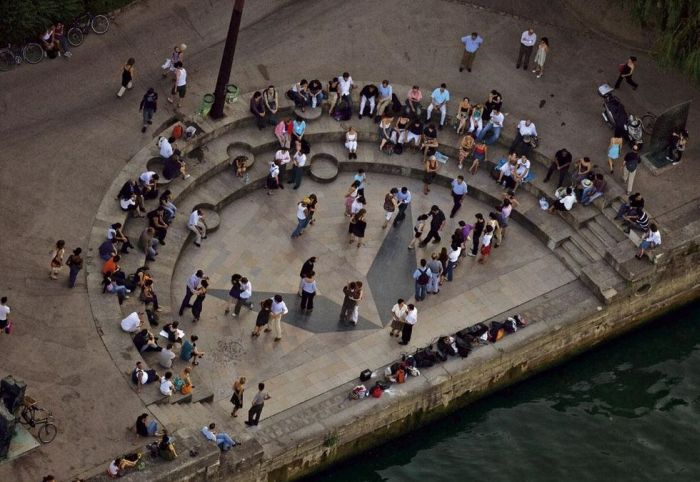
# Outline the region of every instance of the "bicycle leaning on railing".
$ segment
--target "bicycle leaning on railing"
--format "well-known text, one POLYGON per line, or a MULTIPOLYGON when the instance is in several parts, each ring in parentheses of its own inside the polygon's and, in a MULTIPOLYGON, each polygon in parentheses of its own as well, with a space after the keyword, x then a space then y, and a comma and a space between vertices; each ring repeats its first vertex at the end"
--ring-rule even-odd
POLYGON ((94 15, 88 12, 76 18, 69 29, 67 34, 67 38, 70 45, 74 47, 81 45, 84 40, 84 36, 91 32, 101 35, 107 32, 110 26, 110 20, 107 16, 99 14, 98 15, 94 15))
POLYGON ((42 61, 44 57, 44 50, 40 44, 36 42, 27 42, 22 49, 9 43, 7 47, 0 49, 0 71, 7 71, 20 64, 24 61, 31 64, 36 64, 42 61))
POLYGON ((37 401, 28 396, 25 396, 22 409, 19 420, 23 425, 27 425, 32 428, 38 427, 37 436, 41 442, 47 444, 53 441, 58 431, 57 426, 53 423, 55 419, 50 411, 37 406, 37 401))

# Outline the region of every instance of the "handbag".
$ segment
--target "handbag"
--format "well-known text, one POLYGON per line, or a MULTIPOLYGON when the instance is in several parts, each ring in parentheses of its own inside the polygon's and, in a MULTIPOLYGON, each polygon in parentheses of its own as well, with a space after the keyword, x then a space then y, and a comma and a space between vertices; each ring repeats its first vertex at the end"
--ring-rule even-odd
POLYGON ((4 330, 7 335, 8 335, 12 334, 13 328, 13 323, 11 320, 7 320, 7 325, 4 330))

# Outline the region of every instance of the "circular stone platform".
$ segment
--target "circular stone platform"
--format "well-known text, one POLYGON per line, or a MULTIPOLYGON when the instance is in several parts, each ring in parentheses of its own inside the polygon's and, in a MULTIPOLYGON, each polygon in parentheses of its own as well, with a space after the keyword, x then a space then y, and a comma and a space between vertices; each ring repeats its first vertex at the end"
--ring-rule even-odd
POLYGON ((338 160, 335 156, 325 153, 319 153, 312 156, 309 171, 309 176, 318 183, 329 183, 333 181, 338 177, 339 171, 339 164, 338 160))
POLYGON ((249 171, 255 162, 255 156, 248 154, 251 150, 251 148, 249 144, 238 142, 230 144, 227 148, 227 154, 229 158, 229 164, 233 166, 233 161, 237 156, 245 155, 248 159, 246 163, 246 169, 249 171), (247 153, 243 153, 243 151, 247 153))
POLYGON ((307 121, 315 120, 321 117, 322 113, 322 109, 320 106, 315 108, 306 108, 304 112, 299 108, 294 109, 294 114, 307 121))
POLYGON ((166 179, 163 174, 164 164, 164 159, 160 157, 155 157, 148 160, 146 166, 147 170, 156 172, 159 176, 157 184, 161 186, 165 185, 169 185, 173 180, 177 178, 170 179, 166 179))

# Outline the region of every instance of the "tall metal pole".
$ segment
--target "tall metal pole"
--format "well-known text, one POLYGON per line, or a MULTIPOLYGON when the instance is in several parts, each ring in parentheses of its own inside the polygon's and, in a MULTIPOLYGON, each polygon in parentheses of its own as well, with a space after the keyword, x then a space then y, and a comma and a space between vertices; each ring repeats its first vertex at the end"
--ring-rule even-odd
POLYGON ((210 116, 215 119, 220 119, 224 117, 224 108, 226 93, 226 86, 229 82, 235 51, 245 0, 235 0, 224 49, 216 86, 214 93, 215 100, 210 112, 210 116))

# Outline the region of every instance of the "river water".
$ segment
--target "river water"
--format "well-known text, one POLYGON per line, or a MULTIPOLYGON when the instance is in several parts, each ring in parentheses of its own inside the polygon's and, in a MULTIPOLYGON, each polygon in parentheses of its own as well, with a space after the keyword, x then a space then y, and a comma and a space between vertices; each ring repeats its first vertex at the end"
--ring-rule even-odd
POLYGON ((366 453, 309 480, 314 482, 411 481, 429 482, 483 480, 491 482, 510 481, 633 481, 696 482, 700 480, 700 301, 668 314, 632 333, 574 359, 570 362, 475 403, 442 420, 366 453))

